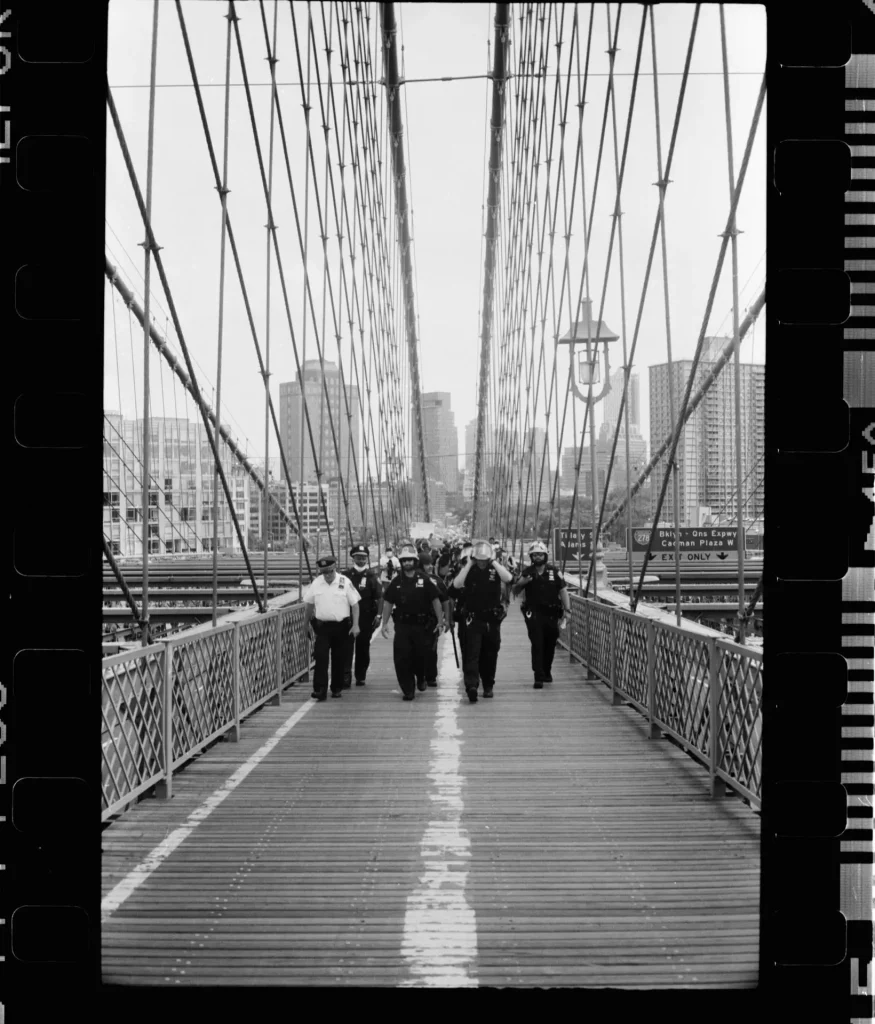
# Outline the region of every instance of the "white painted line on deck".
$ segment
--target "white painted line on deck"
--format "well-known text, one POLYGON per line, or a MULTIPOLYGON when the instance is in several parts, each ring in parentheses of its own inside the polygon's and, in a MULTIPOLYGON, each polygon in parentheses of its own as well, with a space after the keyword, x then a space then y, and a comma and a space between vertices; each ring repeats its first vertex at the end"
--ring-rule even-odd
POLYGON ((306 714, 316 703, 309 701, 296 710, 266 742, 217 789, 190 814, 183 825, 176 829, 151 851, 145 859, 139 864, 104 897, 101 903, 101 918, 104 922, 157 868, 225 799, 273 749, 278 743, 306 714))
POLYGON ((461 699, 460 672, 455 663, 450 639, 446 635, 441 639, 442 653, 438 688, 432 691, 438 703, 428 776, 432 783, 431 799, 436 815, 426 828, 421 844, 424 871, 414 892, 408 897, 401 952, 409 967, 411 977, 400 983, 400 987, 477 987, 476 969, 477 943, 475 912, 465 899, 470 843, 466 830, 461 827, 463 777, 460 773, 461 733, 456 716, 461 699))

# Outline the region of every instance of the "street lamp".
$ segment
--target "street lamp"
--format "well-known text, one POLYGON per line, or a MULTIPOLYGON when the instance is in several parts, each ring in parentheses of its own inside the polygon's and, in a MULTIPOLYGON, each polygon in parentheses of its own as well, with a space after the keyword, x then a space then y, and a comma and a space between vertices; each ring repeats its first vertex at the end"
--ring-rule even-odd
POLYGON ((578 381, 586 387, 586 392, 581 391, 574 374, 570 374, 572 390, 576 397, 587 404, 590 427, 592 517, 592 551, 594 596, 599 586, 603 589, 611 589, 602 557, 601 537, 597 535, 597 519, 598 489, 595 432, 594 427, 594 406, 611 391, 610 372, 609 343, 619 340, 619 336, 609 328, 604 321, 592 319, 591 299, 582 299, 579 317, 571 326, 566 334, 557 340, 557 344, 570 344, 570 359, 573 365, 576 347, 582 344, 583 350, 578 353, 578 381), (604 377, 601 381, 601 369, 600 346, 603 346, 604 377), (596 395, 593 390, 600 382, 601 388, 596 395))

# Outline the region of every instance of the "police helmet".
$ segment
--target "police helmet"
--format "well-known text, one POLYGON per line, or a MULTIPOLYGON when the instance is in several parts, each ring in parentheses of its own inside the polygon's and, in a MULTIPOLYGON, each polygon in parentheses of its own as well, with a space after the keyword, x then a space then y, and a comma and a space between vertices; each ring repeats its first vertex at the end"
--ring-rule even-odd
POLYGON ((472 556, 475 560, 492 560, 494 556, 492 545, 486 541, 478 541, 473 545, 472 556))
POLYGON ((537 554, 543 555, 546 559, 547 553, 547 546, 541 541, 536 539, 529 547, 528 554, 531 557, 537 554))
POLYGON ((419 556, 412 544, 405 544, 399 552, 398 557, 399 561, 403 562, 403 561, 408 560, 416 562, 419 560, 419 556))

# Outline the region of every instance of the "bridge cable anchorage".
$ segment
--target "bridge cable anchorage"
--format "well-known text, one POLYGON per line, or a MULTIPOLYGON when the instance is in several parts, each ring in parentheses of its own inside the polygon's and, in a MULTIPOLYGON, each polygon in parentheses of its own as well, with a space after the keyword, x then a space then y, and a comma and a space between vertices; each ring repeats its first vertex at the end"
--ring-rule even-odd
POLYGON ((379 6, 383 44, 386 84, 387 105, 392 143, 391 152, 394 181, 395 213, 398 230, 398 244, 401 260, 401 280, 403 285, 408 364, 419 466, 422 485, 422 506, 426 521, 430 520, 430 508, 428 487, 428 476, 425 457, 413 272, 410 251, 411 238, 408 220, 408 205, 405 182, 406 172, 404 152, 401 142, 403 127, 401 104, 398 90, 401 84, 398 61, 394 4, 384 3, 379 6))
POLYGON ((494 27, 494 53, 490 152, 489 163, 490 173, 487 202, 487 219, 481 330, 480 381, 478 391, 478 410, 474 474, 473 505, 471 521, 472 537, 477 531, 483 462, 484 436, 488 397, 488 374, 490 362, 494 294, 495 248, 498 226, 496 213, 498 198, 497 176, 501 174, 504 113, 504 95, 503 84, 505 79, 510 11, 510 4, 496 4, 494 27))
MULTIPOLYGON (((198 404, 214 458, 221 464, 218 442, 210 425, 210 420, 197 383, 188 347, 185 341, 170 287, 159 252, 154 252, 154 259, 168 303, 175 330, 185 359, 191 384, 194 389, 193 394, 198 404)), ((114 127, 122 152, 131 182, 150 242, 155 243, 150 220, 146 215, 145 205, 110 88, 107 86, 107 100, 114 127)), ((261 608, 262 599, 257 587, 240 525, 236 515, 228 484, 222 467, 220 474, 231 514, 259 607, 261 608)), ((144 324, 149 322, 144 315, 144 324)), ((155 330, 150 325, 148 331, 155 330)))

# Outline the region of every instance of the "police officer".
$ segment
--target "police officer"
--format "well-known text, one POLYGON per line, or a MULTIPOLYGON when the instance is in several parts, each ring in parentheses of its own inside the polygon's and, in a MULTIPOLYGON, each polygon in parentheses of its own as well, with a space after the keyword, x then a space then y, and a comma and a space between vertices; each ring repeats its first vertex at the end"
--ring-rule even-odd
POLYGON ((469 559, 464 553, 466 549, 470 553, 470 547, 465 549, 460 542, 453 548, 453 558, 448 572, 444 578, 452 599, 452 619, 455 624, 461 655, 464 660, 464 650, 467 612, 465 611, 464 596, 464 591, 453 587, 453 581, 467 563, 469 559))
POLYGON ((464 684, 470 703, 476 703, 478 698, 478 685, 482 679, 484 698, 492 698, 495 681, 495 673, 500 642, 500 623, 507 615, 502 600, 502 583, 511 583, 512 575, 494 559, 491 545, 485 541, 477 541, 472 548, 471 557, 454 578, 453 587, 464 592, 465 611, 464 672, 464 684))
POLYGON ((564 628, 566 617, 570 615, 570 599, 564 578, 559 570, 547 561, 547 547, 540 541, 534 541, 529 548, 530 566, 523 569, 513 588, 515 594, 524 593, 522 609, 531 645, 531 662, 534 675, 534 689, 543 689, 543 682, 552 682, 551 670, 560 628, 564 628))
POLYGON ((402 546, 399 556, 402 571, 390 583, 383 594, 382 624, 381 635, 388 640, 388 620, 391 613, 395 626, 393 656, 396 675, 405 701, 413 701, 416 689, 425 690, 425 658, 433 636, 444 630, 443 612, 437 588, 432 580, 418 566, 418 556, 413 544, 402 546))
POLYGON ((317 560, 316 564, 321 573, 304 591, 305 616, 304 629, 311 628, 315 637, 314 658, 314 689, 310 696, 320 701, 327 699, 329 656, 331 664, 331 692, 333 698, 341 698, 342 694, 347 645, 350 638, 359 634, 359 594, 348 578, 335 572, 335 559, 330 555, 317 560))
POLYGON ((344 574, 352 583, 360 597, 359 612, 360 633, 349 641, 345 666, 344 688, 350 688, 353 675, 353 659, 355 671, 354 675, 356 686, 364 686, 370 661, 370 646, 372 635, 380 620, 383 600, 382 588, 377 570, 369 566, 369 550, 367 546, 360 544, 350 548, 350 555, 354 563, 352 567, 347 568, 344 574))
MULTIPOLYGON (((445 584, 435 572, 435 565, 433 559, 424 552, 420 557, 420 567, 437 588, 443 612, 443 621, 446 625, 451 621, 452 605, 449 593, 445 584)), ((424 674, 426 685, 430 687, 436 687, 438 670, 437 656, 438 644, 440 633, 435 631, 425 657, 424 674)), ((431 623, 433 632, 436 623, 433 617, 431 623)))

